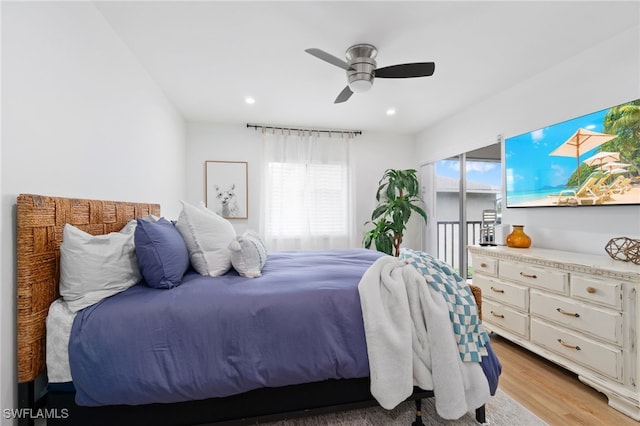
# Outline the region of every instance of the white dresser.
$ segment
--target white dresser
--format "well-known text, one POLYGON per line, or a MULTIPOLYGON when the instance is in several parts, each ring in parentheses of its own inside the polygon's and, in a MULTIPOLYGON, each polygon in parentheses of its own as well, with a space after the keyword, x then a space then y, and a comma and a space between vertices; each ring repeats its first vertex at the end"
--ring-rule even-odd
POLYGON ((526 249, 472 246, 468 248, 472 256, 473 272, 473 284, 482 288, 483 308, 483 320, 486 328, 578 374, 580 380, 607 395, 609 405, 635 419, 640 421, 640 364, 637 335, 640 328, 640 318, 638 314, 640 282, 640 266, 629 262, 615 261, 605 254, 601 256, 534 248, 526 249))

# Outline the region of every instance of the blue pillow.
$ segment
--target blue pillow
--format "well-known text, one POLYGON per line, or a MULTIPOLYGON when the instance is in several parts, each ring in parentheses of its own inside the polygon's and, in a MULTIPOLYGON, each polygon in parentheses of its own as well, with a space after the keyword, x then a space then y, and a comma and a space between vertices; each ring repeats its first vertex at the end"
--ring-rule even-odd
POLYGON ((139 270, 147 285, 154 288, 169 289, 181 285, 183 277, 190 265, 188 249, 181 235, 172 223, 161 217, 158 221, 154 222, 138 219, 134 237, 135 249, 139 270))

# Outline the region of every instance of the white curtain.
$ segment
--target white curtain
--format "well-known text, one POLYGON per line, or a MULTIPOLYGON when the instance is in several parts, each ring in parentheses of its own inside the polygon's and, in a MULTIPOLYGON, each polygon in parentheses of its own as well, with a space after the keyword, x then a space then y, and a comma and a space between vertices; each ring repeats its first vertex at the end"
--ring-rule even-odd
POLYGON ((354 247, 352 172, 350 165, 350 144, 353 134, 329 134, 307 131, 263 130, 264 154, 261 228, 269 251, 296 250, 316 250, 354 247))

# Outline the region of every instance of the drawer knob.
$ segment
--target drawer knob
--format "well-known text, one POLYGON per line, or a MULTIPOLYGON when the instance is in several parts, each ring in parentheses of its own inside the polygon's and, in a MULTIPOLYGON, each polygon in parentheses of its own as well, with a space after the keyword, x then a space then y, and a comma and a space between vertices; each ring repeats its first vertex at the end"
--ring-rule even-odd
POLYGON ((596 293, 596 289, 593 287, 590 286, 586 288, 586 291, 591 294, 595 294, 596 293))
POLYGON ((491 286, 490 288, 493 292, 500 293, 504 293, 504 290, 495 288, 496 287, 491 286))
POLYGON ((577 345, 572 345, 568 344, 561 339, 557 339, 558 342, 562 345, 568 348, 574 349, 578 351, 582 349, 577 345))
POLYGON ((527 274, 523 272, 520 272, 520 275, 525 278, 531 278, 535 279, 538 277, 534 274, 527 274))
POLYGON ((490 311, 490 312, 492 316, 504 319, 504 315, 502 314, 495 313, 494 311, 490 311))
POLYGON ((563 309, 559 308, 555 309, 560 313, 564 315, 571 316, 575 316, 573 317, 579 318, 580 316, 580 314, 571 312, 564 311, 563 309))
POLYGON ((487 264, 483 262, 484 263, 482 263, 479 265, 483 268, 486 268, 488 265, 487 264))

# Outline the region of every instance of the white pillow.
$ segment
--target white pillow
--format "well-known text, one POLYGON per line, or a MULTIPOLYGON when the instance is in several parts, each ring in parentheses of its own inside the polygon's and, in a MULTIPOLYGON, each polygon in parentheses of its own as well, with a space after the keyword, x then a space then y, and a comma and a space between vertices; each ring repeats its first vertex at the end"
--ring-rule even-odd
POLYGON ((183 207, 176 224, 177 229, 183 237, 188 249, 192 266, 200 275, 217 276, 223 275, 231 269, 230 250, 227 248, 236 235, 232 224, 227 220, 204 207, 199 208, 185 202, 181 201, 183 207))
POLYGON ((237 236, 235 240, 230 243, 229 248, 231 252, 231 260, 233 268, 242 276, 253 278, 261 276, 261 272, 266 262, 267 256, 266 248, 264 243, 257 233, 251 231, 247 231, 241 236, 237 236))
POLYGON ((157 223, 160 218, 160 217, 150 214, 148 215, 141 218, 141 219, 146 221, 155 223, 156 221, 157 223))
POLYGON ((132 220, 119 232, 114 232, 104 235, 93 236, 69 224, 65 225, 63 231, 63 241, 60 248, 61 255, 60 286, 60 293, 73 313, 100 301, 105 298, 123 291, 137 283, 141 278, 135 254, 134 235, 136 221, 132 220))

